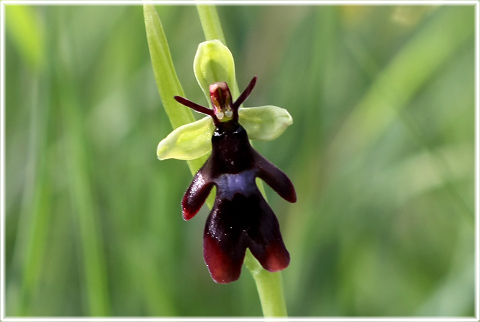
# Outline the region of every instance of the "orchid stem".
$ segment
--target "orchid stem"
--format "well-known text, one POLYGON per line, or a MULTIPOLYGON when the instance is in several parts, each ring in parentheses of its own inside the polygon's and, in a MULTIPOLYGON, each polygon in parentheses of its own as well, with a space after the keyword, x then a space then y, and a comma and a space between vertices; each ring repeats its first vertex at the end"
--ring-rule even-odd
POLYGON ((215 6, 209 5, 197 5, 197 9, 206 40, 211 40, 218 39, 226 46, 226 42, 216 8, 215 6))

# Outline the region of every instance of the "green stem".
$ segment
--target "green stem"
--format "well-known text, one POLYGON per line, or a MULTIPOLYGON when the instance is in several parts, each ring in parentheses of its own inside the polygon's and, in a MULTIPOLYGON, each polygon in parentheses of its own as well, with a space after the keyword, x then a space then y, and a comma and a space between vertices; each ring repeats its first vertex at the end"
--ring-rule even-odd
POLYGON ((245 264, 254 278, 261 303, 263 314, 266 317, 287 317, 287 312, 284 297, 281 275, 281 272, 271 273, 266 271, 254 257, 249 250, 247 250, 244 261, 245 264))
POLYGON ((201 22, 202 28, 204 32, 206 40, 211 40, 218 39, 226 46, 226 42, 216 8, 215 6, 209 5, 197 5, 197 9, 201 22))
MULTIPOLYGON (((280 272, 275 273, 271 273, 263 269, 259 262, 253 256, 248 249, 244 262, 254 278, 260 298, 263 314, 266 317, 286 317, 287 313, 285 301, 283 292, 281 276, 280 272)), ((215 6, 207 5, 196 5, 206 40, 211 40, 218 39, 226 45, 226 43, 221 25, 215 6)), ((262 192, 264 191, 262 182, 257 180, 257 184, 262 192)), ((238 93, 238 84, 236 81, 234 91, 238 93)))

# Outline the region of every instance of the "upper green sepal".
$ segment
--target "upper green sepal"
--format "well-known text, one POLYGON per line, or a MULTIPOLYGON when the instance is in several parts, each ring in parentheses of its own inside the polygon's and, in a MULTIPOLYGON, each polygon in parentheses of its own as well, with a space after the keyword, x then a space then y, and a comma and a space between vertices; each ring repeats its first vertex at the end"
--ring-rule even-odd
MULTIPOLYGON (((157 148, 157 157, 161 160, 172 158, 183 160, 191 160, 202 156, 211 150, 211 138, 215 128, 212 120, 209 116, 196 121, 179 127, 173 131, 164 139, 159 144, 157 148)), ((239 109, 239 122, 245 129, 250 139, 266 141, 273 140, 279 137, 289 125, 293 123, 292 117, 287 110, 276 106, 269 105, 265 106, 239 109)))
POLYGON ((199 44, 194 60, 194 70, 195 76, 206 97, 206 98, 210 105, 210 95, 209 86, 214 83, 219 82, 225 82, 235 89, 235 66, 232 54, 228 48, 219 40, 209 40, 199 44))
POLYGON ((202 156, 211 150, 211 137, 215 128, 211 118, 208 116, 194 122, 181 126, 177 128, 158 144, 157 149, 157 157, 161 160, 172 158, 182 160, 192 160, 202 156))

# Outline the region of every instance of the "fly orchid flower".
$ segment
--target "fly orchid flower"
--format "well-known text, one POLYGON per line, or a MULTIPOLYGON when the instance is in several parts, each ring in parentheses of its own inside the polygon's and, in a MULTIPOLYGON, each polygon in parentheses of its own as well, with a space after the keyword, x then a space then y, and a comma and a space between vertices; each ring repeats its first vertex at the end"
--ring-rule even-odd
POLYGON ((263 139, 270 139, 278 137, 291 122, 291 117, 286 110, 273 106, 240 109, 240 105, 246 100, 255 86, 257 78, 254 77, 238 99, 233 102, 230 90, 226 82, 215 82, 209 85, 209 94, 212 108, 205 107, 180 96, 174 96, 176 101, 196 111, 208 115, 203 119, 177 128, 158 145, 157 154, 160 159, 173 157, 186 160, 201 156, 211 150, 211 154, 205 163, 195 175, 182 200, 182 211, 184 220, 189 220, 195 216, 205 202, 213 187, 216 186, 215 202, 205 224, 203 245, 204 258, 213 280, 218 283, 227 283, 238 280, 247 248, 266 270, 273 272, 284 269, 289 265, 290 257, 282 238, 278 221, 274 213, 260 192, 255 181, 256 177, 262 179, 282 197, 289 202, 296 202, 296 195, 293 185, 287 175, 263 157, 251 146, 247 132, 252 137, 263 139), (209 135, 209 147, 205 148, 204 140, 209 135))

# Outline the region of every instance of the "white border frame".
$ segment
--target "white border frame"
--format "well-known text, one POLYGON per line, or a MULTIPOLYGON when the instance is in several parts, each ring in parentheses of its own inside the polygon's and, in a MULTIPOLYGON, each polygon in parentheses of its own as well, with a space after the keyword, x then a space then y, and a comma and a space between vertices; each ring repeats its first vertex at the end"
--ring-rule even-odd
POLYGON ((34 1, 30 0, 6 1, 0 1, 0 130, 0 242, 0 321, 25 322, 35 321, 42 322, 86 322, 90 321, 107 322, 135 322, 140 321, 144 322, 169 321, 191 322, 230 321, 234 322, 249 321, 293 321, 304 322, 316 321, 351 322, 410 321, 430 322, 439 321, 479 321, 480 317, 479 303, 480 299, 480 277, 479 273, 480 261, 479 255, 480 239, 479 235, 480 231, 479 216, 480 203, 479 199, 480 185, 480 151, 479 147, 480 141, 480 96, 479 92, 480 82, 480 42, 479 38, 480 28, 480 3, 474 0, 466 1, 416 1, 412 0, 406 1, 397 0, 385 1, 356 1, 348 0, 331 1, 303 0, 293 1, 289 0, 273 1, 264 0, 198 1, 191 0, 177 1, 89 0, 74 0, 68 1, 40 0, 34 1), (211 317, 193 318, 176 318, 170 317, 158 318, 136 317, 119 317, 115 318, 93 317, 6 317, 5 296, 6 277, 5 272, 5 134, 5 5, 12 5, 116 5, 142 5, 145 3, 159 5, 191 5, 204 4, 227 5, 361 5, 448 5, 456 6, 470 5, 475 7, 475 143, 475 292, 474 298, 475 302, 474 317, 351 317, 326 317, 310 318, 306 317, 272 318, 259 317, 255 318, 226 318, 211 317))

